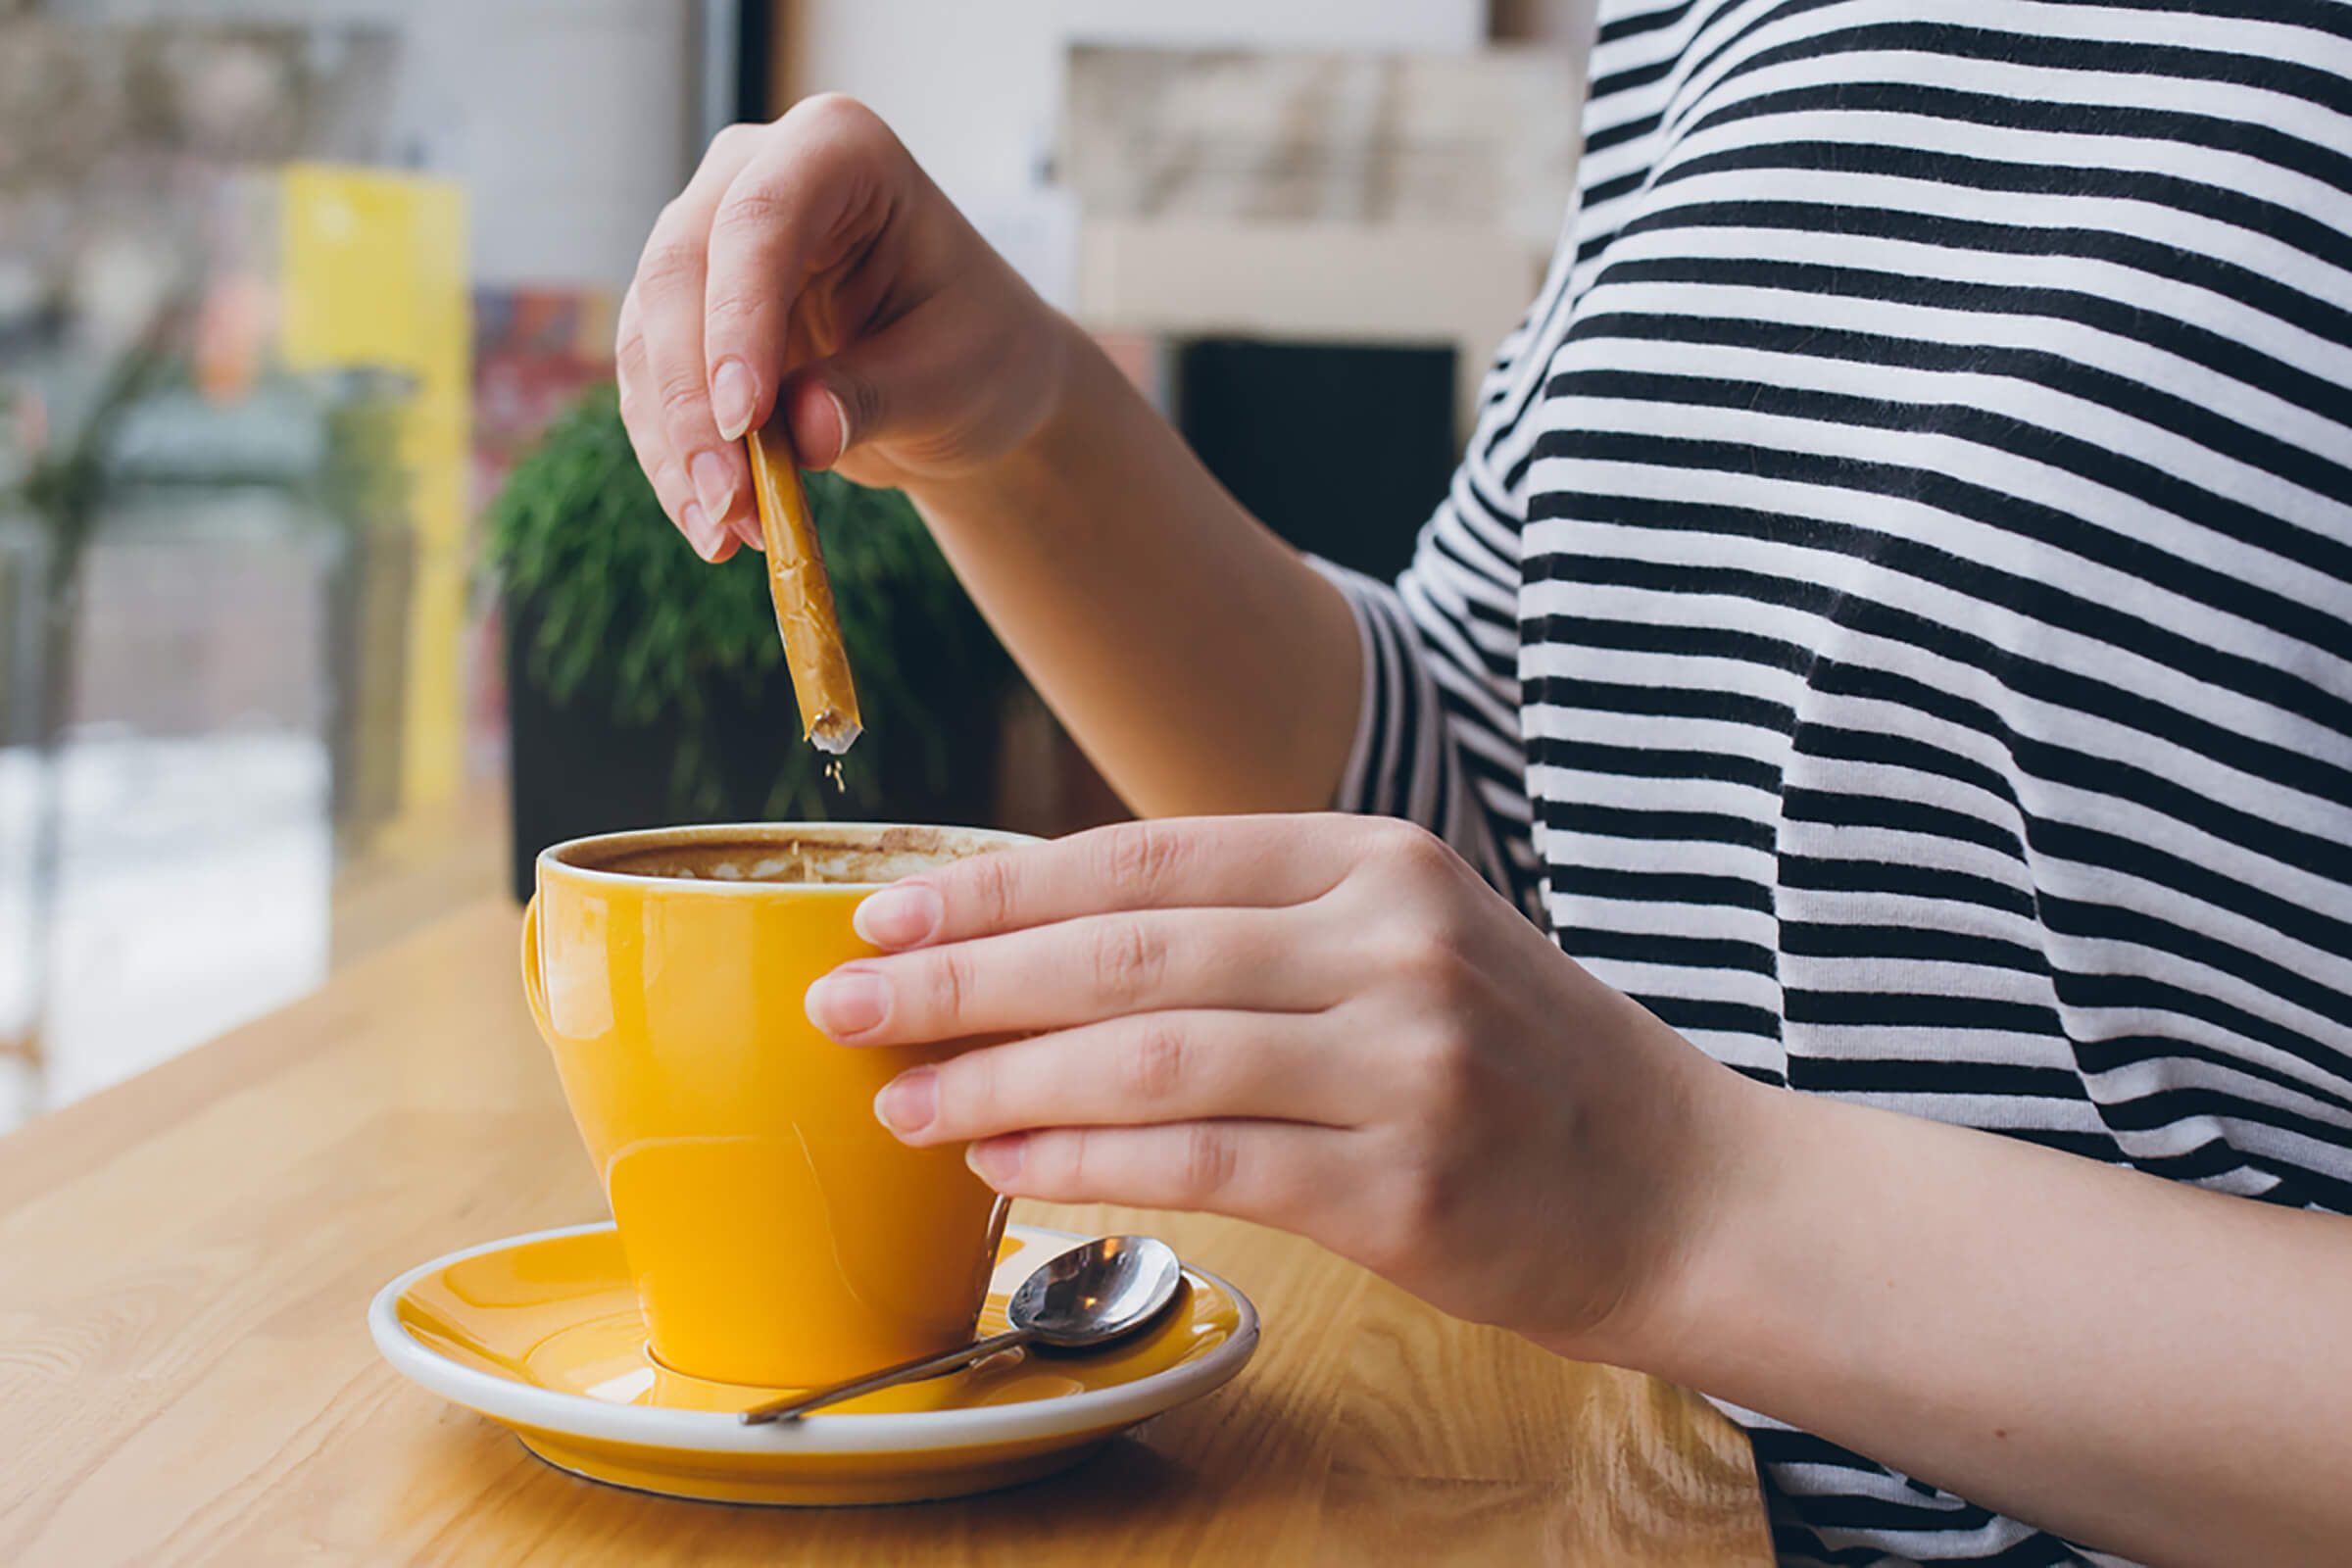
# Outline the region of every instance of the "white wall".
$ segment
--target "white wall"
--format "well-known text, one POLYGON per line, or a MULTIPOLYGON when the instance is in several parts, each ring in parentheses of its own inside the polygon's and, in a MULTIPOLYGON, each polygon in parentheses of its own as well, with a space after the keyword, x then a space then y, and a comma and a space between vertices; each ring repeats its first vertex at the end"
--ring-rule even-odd
POLYGON ((792 0, 786 87, 793 92, 849 91, 881 112, 943 188, 1048 296, 1066 306, 1075 304, 1071 267, 1078 243, 1068 204, 1039 183, 1056 136, 1067 49, 1076 42, 1178 47, 1457 52, 1479 48, 1490 36, 1581 49, 1590 42, 1595 0, 792 0))
POLYGON ((1054 196, 1039 190, 1039 175, 1052 152, 1063 95, 1063 62, 1072 43, 1114 43, 1203 48, 1414 50, 1453 52, 1477 48, 1487 36, 1486 0, 1187 0, 1177 5, 1129 0, 988 0, 985 4, 923 0, 799 0, 792 8, 788 84, 795 92, 845 90, 866 102, 890 122, 936 180, 1044 291, 1067 304, 1068 216, 1054 196))
POLYGON ((697 63, 689 42, 694 8, 680 0, 51 0, 51 13, 69 20, 128 22, 164 18, 387 27, 399 38, 398 78, 391 97, 389 148, 398 162, 462 180, 469 191, 474 276, 487 284, 625 285, 652 219, 691 171, 690 127, 697 63))
POLYGON ((1139 3, 1135 0, 1058 0, 1058 20, 1065 33, 1086 42, 1194 48, 1326 49, 1465 51, 1478 47, 1487 34, 1487 0, 1186 0, 1182 5, 1139 3))
POLYGON ((785 68, 795 96, 821 91, 847 91, 881 113, 949 196, 969 209, 1032 187, 1058 116, 1060 36, 1054 16, 1063 0, 991 0, 986 4, 940 5, 928 0, 805 0, 797 7, 785 68))

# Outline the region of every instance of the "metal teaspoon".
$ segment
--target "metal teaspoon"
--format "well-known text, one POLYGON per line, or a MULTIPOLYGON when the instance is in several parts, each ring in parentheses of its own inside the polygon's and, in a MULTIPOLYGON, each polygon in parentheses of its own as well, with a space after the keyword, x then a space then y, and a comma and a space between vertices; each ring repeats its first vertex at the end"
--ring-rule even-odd
POLYGON ((1175 1298, 1182 1277, 1181 1263, 1171 1249, 1152 1237, 1116 1236, 1097 1240, 1069 1250, 1037 1268, 1014 1292, 1006 1308, 1010 1330, 944 1353, 912 1360, 808 1394, 799 1394, 746 1410, 738 1417, 745 1426, 792 1421, 821 1407, 887 1387, 943 1373, 1012 1348, 1035 1343, 1058 1348, 1098 1348, 1133 1334, 1156 1320, 1175 1298))

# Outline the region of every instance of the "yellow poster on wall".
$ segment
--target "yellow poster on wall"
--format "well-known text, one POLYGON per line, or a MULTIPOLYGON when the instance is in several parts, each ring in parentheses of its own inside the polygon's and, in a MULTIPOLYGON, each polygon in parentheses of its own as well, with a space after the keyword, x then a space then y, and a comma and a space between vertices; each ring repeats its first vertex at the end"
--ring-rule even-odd
POLYGON ((404 808, 437 803, 455 796, 463 778, 463 654, 468 559, 467 534, 470 424, 470 334, 466 208, 463 188, 447 180, 348 166, 291 165, 280 175, 280 353, 289 369, 309 372, 370 368, 394 373, 411 386, 400 434, 415 534, 401 730, 401 793, 404 808))

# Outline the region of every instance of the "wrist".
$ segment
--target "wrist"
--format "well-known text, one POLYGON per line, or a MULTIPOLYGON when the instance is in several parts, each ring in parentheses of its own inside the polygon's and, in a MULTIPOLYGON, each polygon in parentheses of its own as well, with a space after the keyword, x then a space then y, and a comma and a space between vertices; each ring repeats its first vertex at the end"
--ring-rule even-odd
POLYGON ((1804 1107, 1800 1097, 1757 1083, 1713 1061, 1678 1040, 1687 1056, 1678 1064, 1687 1075, 1676 1096, 1672 1123, 1657 1132, 1657 1147, 1677 1150, 1659 1183, 1661 1201, 1651 1217, 1646 1263, 1623 1303, 1587 1344, 1556 1348, 1571 1355, 1631 1367, 1681 1382, 1690 1381, 1700 1348, 1715 1345, 1753 1303, 1761 1281, 1751 1261, 1776 1244, 1770 1238, 1787 1213, 1774 1195, 1787 1174, 1788 1155, 1801 1146, 1801 1134, 1788 1124, 1804 1107))

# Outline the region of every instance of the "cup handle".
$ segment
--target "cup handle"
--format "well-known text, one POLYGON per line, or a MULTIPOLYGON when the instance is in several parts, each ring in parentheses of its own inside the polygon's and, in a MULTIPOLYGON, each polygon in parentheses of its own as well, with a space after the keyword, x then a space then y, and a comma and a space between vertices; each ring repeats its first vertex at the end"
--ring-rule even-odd
POLYGON ((538 897, 535 892, 525 906, 521 929, 520 965, 524 995, 535 1023, 544 1040, 552 1046, 556 1038, 546 1001, 539 938, 538 897))

